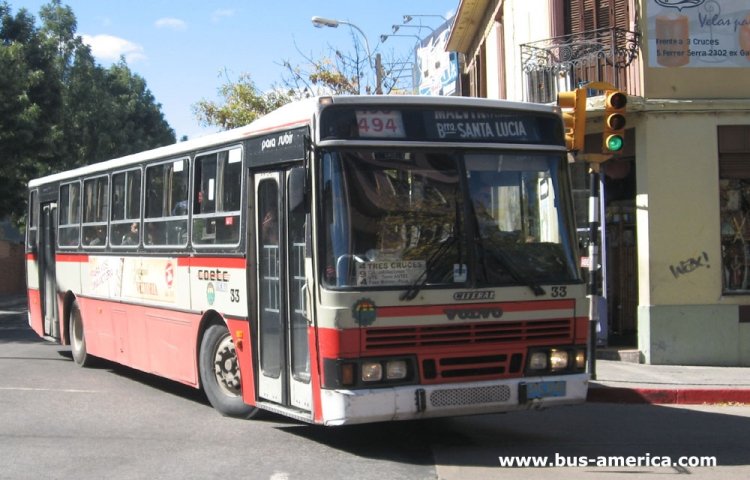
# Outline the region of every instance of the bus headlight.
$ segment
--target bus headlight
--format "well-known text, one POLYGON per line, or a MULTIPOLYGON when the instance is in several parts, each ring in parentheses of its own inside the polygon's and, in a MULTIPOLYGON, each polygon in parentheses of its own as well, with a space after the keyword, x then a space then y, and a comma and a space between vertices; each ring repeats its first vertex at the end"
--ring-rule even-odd
POLYGON ((548 365, 547 360, 547 353, 542 351, 541 351, 531 353, 528 364, 528 368, 532 370, 546 370, 548 365))
POLYGON ((569 373, 580 373, 584 371, 586 367, 586 348, 580 345, 570 346, 542 347, 533 348, 527 353, 526 372, 530 375, 560 374, 569 373))
POLYGON ((381 363, 376 361, 366 361, 361 364, 361 380, 364 382, 373 382, 380 381, 383 377, 383 369, 381 363))
POLYGON ((405 379, 408 374, 408 365, 406 360, 392 360, 386 362, 386 379, 391 380, 398 380, 405 379))
POLYGON ((586 351, 582 349, 580 349, 575 351, 575 368, 580 369, 584 369, 586 366, 586 351))
POLYGON ((550 349, 550 368, 552 372, 568 369, 569 356, 568 352, 565 350, 550 349))
POLYGON ((352 359, 323 358, 323 380, 321 384, 322 388, 330 389, 341 388, 377 388, 409 384, 418 382, 418 371, 416 365, 416 357, 405 356, 393 357, 384 357, 352 359))

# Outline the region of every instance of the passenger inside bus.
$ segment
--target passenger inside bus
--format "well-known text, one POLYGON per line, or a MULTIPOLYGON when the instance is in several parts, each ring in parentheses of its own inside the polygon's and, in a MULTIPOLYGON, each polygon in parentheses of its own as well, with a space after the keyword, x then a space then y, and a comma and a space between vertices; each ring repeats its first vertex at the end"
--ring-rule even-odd
POLYGON ((92 246, 101 246, 105 245, 106 241, 106 234, 105 227, 101 226, 95 226, 93 235, 87 239, 87 245, 92 246))
POLYGON ((130 246, 138 244, 138 234, 139 226, 137 222, 133 222, 130 227, 130 231, 124 234, 121 241, 121 245, 125 245, 130 246))
POLYGON ((263 217, 261 229, 263 245, 267 246, 272 245, 278 245, 278 222, 276 216, 276 212, 273 210, 269 210, 263 217))

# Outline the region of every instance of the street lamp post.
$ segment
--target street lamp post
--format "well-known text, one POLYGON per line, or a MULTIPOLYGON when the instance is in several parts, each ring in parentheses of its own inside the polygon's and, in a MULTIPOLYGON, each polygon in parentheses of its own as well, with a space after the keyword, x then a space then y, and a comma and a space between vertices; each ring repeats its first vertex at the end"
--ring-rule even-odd
POLYGON ((414 14, 410 15, 403 15, 403 22, 404 24, 408 23, 415 17, 437 17, 442 18, 443 21, 447 21, 447 18, 441 15, 435 15, 417 14, 414 14))
POLYGON ((408 28, 416 28, 420 30, 420 35, 421 33, 421 29, 425 28, 430 30, 430 32, 434 32, 434 28, 424 25, 416 25, 398 24, 394 24, 393 26, 392 24, 392 29, 393 33, 396 33, 401 27, 408 28))
POLYGON ((378 53, 374 61, 367 37, 363 30, 353 23, 346 21, 321 17, 317 16, 313 16, 311 20, 314 26, 318 28, 327 27, 336 28, 340 25, 346 25, 358 31, 364 40, 369 66, 375 71, 376 81, 376 94, 382 94, 382 79, 380 63, 380 56, 378 53))

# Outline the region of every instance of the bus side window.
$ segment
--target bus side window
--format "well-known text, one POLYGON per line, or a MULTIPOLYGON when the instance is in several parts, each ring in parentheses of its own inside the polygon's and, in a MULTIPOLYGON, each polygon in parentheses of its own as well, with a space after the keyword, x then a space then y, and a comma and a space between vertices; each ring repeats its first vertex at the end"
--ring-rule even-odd
POLYGON ((193 213, 192 236, 193 244, 198 246, 227 245, 237 245, 239 241, 241 204, 242 175, 241 148, 235 148, 195 157, 193 213))
POLYGON ((27 247, 30 249, 36 249, 38 227, 39 223, 39 208, 38 191, 33 189, 30 193, 28 212, 27 247))
POLYGON ((107 218, 109 211, 109 176, 101 176, 84 180, 84 197, 83 239, 84 246, 103 247, 107 244, 107 218))
POLYGON ((187 242, 187 227, 188 181, 189 163, 187 158, 184 158, 146 167, 145 187, 147 192, 146 201, 146 213, 144 221, 144 245, 185 246, 187 242))
POLYGON ((79 243, 80 233, 80 182, 75 182, 65 184, 60 186, 59 201, 58 241, 59 247, 77 247, 79 243))
POLYGON ((112 209, 110 223, 110 244, 115 247, 134 247, 140 244, 140 213, 141 191, 141 171, 137 169, 124 172, 119 172, 112 175, 112 209))

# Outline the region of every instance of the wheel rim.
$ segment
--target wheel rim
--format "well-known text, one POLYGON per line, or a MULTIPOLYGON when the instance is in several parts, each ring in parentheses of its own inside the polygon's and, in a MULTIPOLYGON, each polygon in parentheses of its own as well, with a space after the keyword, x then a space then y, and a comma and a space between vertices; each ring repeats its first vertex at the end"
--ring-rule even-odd
POLYGON ((241 386, 240 375, 235 348, 231 336, 227 333, 218 344, 214 357, 214 370, 217 382, 221 390, 228 396, 239 397, 241 392, 240 390, 241 386))

